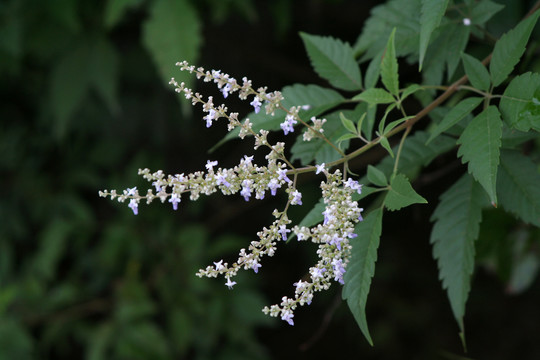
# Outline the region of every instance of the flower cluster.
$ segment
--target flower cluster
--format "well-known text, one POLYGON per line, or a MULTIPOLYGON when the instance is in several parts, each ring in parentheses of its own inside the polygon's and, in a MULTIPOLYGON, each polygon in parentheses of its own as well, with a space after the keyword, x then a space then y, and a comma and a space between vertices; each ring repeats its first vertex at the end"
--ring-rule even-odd
MULTIPOLYGON (((198 272, 197 276, 216 277, 221 274, 226 280, 225 285, 232 289, 236 283, 233 279, 240 269, 259 271, 263 256, 274 256, 278 243, 292 239, 294 235, 298 241, 310 241, 317 244, 319 261, 309 269, 307 280, 299 280, 295 285, 295 298, 283 297, 282 302, 263 309, 266 314, 277 316, 293 325, 294 311, 298 305, 310 304, 316 291, 328 289, 332 281, 342 284, 351 250, 349 240, 355 236, 354 229, 356 223, 362 220, 361 209, 351 196, 355 191, 361 193, 361 185, 350 178, 345 181, 340 171, 330 172, 324 163, 311 168, 317 174, 323 173, 327 178, 321 184, 325 210, 321 213, 322 223, 313 227, 293 226, 287 216, 289 205, 302 205, 302 194, 296 187, 298 172, 285 155, 285 144, 280 142, 271 145, 267 138, 269 132, 263 129, 256 134, 249 119, 240 122, 238 113, 230 112, 224 104, 215 105, 212 96, 206 99, 172 78, 170 82, 175 88, 176 92, 180 93, 194 105, 201 104, 205 114, 203 118, 208 128, 220 118, 228 119, 228 131, 239 128, 239 137, 253 136, 255 141, 254 150, 262 146, 270 150, 266 157, 267 165, 261 166, 253 163, 253 156, 244 156, 237 165, 231 168, 218 167, 218 161, 206 161, 206 170, 186 174, 166 175, 160 170, 152 173, 149 169, 140 169, 139 174, 153 185, 141 195, 135 186, 119 193, 115 190, 100 192, 100 196, 115 199, 122 203, 127 201, 134 214, 138 214, 140 202, 144 200, 147 204, 158 198, 162 203, 168 201, 176 211, 182 198, 188 196, 193 202, 203 195, 209 195, 219 191, 224 195, 238 194, 248 201, 253 198, 262 200, 269 192, 273 197, 280 189, 288 194, 288 200, 283 211, 273 210, 275 221, 257 233, 258 239, 251 242, 247 249, 241 249, 237 260, 230 265, 222 260, 216 262, 198 272)), ((241 82, 218 70, 206 71, 202 68, 196 68, 186 62, 178 62, 180 69, 194 74, 205 82, 214 81, 225 98, 236 92, 241 100, 250 100, 256 114, 264 107, 266 113, 273 115, 278 108, 286 112, 285 118, 280 126, 285 135, 294 132, 295 125, 300 124, 306 128, 302 137, 306 142, 315 137, 324 137, 322 128, 326 120, 312 117, 309 125, 299 117, 300 110, 306 110, 311 105, 300 105, 285 109, 281 104, 283 97, 279 91, 268 92, 266 87, 254 89, 250 80, 243 78, 241 82)))

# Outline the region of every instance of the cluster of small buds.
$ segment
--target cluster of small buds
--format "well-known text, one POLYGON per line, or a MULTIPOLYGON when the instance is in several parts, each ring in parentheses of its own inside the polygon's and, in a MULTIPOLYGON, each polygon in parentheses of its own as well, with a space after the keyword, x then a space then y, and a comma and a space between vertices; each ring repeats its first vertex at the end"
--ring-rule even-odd
POLYGON ((349 178, 346 182, 342 181, 341 173, 337 171, 331 174, 324 170, 327 177, 327 182, 322 182, 321 186, 323 198, 326 207, 323 213, 324 219, 323 223, 311 228, 295 226, 291 229, 299 241, 305 241, 310 240, 318 245, 317 253, 319 260, 316 265, 309 269, 309 281, 300 280, 294 284, 295 288, 294 298, 283 297, 282 302, 263 309, 264 313, 275 317, 279 317, 293 326, 294 310, 299 306, 310 305, 314 296, 314 292, 328 289, 333 281, 344 284, 343 276, 350 258, 351 248, 349 239, 355 237, 354 228, 356 223, 363 220, 361 214, 363 209, 358 207, 358 203, 352 200, 352 195, 355 191, 361 194, 361 185, 349 178))
POLYGON ((257 199, 263 199, 268 190, 273 197, 283 185, 287 185, 291 205, 301 204, 301 193, 294 186, 293 182, 287 175, 287 165, 277 160, 277 156, 271 156, 272 152, 268 157, 268 166, 258 166, 252 163, 253 156, 244 156, 238 165, 230 169, 222 168, 214 169, 217 165, 217 161, 208 161, 206 165, 206 172, 200 171, 188 174, 166 175, 160 170, 151 174, 149 169, 138 170, 140 175, 155 187, 155 194, 153 189, 148 189, 146 194, 140 195, 136 187, 125 190, 120 196, 115 190, 109 191, 99 191, 100 196, 107 197, 123 202, 129 199, 129 207, 133 210, 134 214, 138 214, 138 206, 141 200, 146 200, 147 205, 157 198, 164 202, 168 199, 176 211, 182 194, 189 193, 190 200, 194 201, 198 199, 201 194, 209 195, 219 191, 225 195, 229 195, 239 193, 247 202, 253 195, 257 199))
POLYGON ((309 141, 313 139, 315 137, 319 137, 324 131, 323 126, 325 122, 326 124, 327 119, 318 119, 314 117, 313 117, 309 120, 311 120, 313 124, 311 127, 307 128, 303 134, 303 140, 305 141, 309 141))
MULTIPOLYGON (((298 280, 295 284, 295 298, 283 297, 281 304, 263 308, 263 312, 282 319, 292 325, 295 307, 311 303, 314 292, 328 289, 333 281, 343 284, 343 279, 351 250, 349 239, 355 237, 354 228, 356 223, 362 220, 361 209, 351 196, 355 191, 361 193, 361 185, 351 178, 344 182, 340 170, 330 173, 324 163, 316 166, 316 174, 324 173, 327 180, 321 183, 322 195, 325 205, 322 223, 310 228, 291 225, 286 212, 290 205, 302 205, 302 195, 296 187, 296 175, 294 167, 285 157, 285 144, 280 142, 273 145, 268 142, 269 131, 262 129, 256 132, 252 129, 253 125, 248 118, 241 122, 238 113, 230 112, 224 104, 216 106, 211 95, 205 101, 202 96, 172 78, 170 84, 194 105, 201 104, 205 114, 204 118, 207 128, 220 118, 228 119, 228 131, 239 128, 239 137, 253 136, 255 141, 254 149, 264 146, 271 149, 266 156, 267 166, 259 166, 253 163, 253 156, 244 156, 234 168, 220 168, 217 161, 206 161, 206 170, 185 174, 167 175, 161 170, 151 173, 149 169, 140 169, 139 174, 153 185, 144 194, 140 194, 136 187, 126 189, 119 193, 115 190, 99 192, 100 196, 115 199, 122 203, 129 199, 129 207, 137 216, 142 199, 148 204, 157 198, 163 203, 168 201, 176 211, 184 193, 189 195, 190 200, 195 201, 202 195, 209 195, 219 191, 225 195, 240 194, 247 202, 252 198, 263 199, 268 191, 273 197, 282 187, 289 197, 284 211, 273 210, 275 221, 257 233, 258 240, 251 242, 247 249, 241 249, 237 261, 230 265, 222 260, 198 271, 197 276, 216 277, 221 274, 226 280, 225 285, 231 289, 236 283, 233 279, 240 269, 259 271, 262 257, 275 255, 277 244, 296 236, 298 241, 310 241, 318 245, 317 253, 319 258, 317 264, 309 269, 309 281, 298 280), (295 173, 293 180, 288 177, 295 173)), ((309 141, 314 137, 324 137, 322 128, 326 120, 311 117, 311 126, 300 119, 299 111, 309 109, 310 105, 294 106, 287 110, 281 104, 283 97, 279 91, 268 92, 266 87, 254 89, 251 81, 245 78, 240 81, 218 70, 206 71, 202 68, 196 68, 184 61, 177 63, 181 70, 195 74, 198 79, 216 83, 224 98, 236 92, 241 100, 248 100, 257 114, 264 105, 265 113, 273 115, 278 108, 286 111, 285 119, 280 125, 285 135, 294 132, 294 126, 300 122, 307 128, 303 135, 304 141, 309 141)))

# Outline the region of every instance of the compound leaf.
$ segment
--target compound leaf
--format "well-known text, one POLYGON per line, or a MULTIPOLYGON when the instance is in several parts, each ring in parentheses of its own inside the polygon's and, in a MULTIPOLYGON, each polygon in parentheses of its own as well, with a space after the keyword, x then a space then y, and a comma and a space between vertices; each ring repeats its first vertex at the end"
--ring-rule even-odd
POLYGON ((385 199, 385 205, 389 210, 394 211, 408 206, 417 203, 427 203, 427 200, 415 192, 406 176, 402 174, 399 174, 392 179, 391 180, 390 185, 390 189, 385 199))
POLYGON ((355 233, 359 235, 351 240, 352 250, 351 259, 347 267, 347 270, 344 276, 344 283, 342 294, 343 299, 347 301, 349 308, 368 342, 373 345, 369 331, 365 312, 368 294, 370 289, 371 282, 375 269, 375 264, 377 260, 377 250, 379 245, 382 227, 382 217, 383 211, 382 207, 373 211, 361 222, 356 225, 355 233))
POLYGON ((435 222, 431 234, 430 241, 433 246, 433 256, 437 260, 439 271, 439 278, 442 282, 442 287, 446 289, 452 310, 462 332, 464 331, 463 319, 465 312, 465 306, 470 289, 471 278, 474 268, 475 249, 474 244, 479 234, 479 225, 481 221, 482 210, 485 200, 482 189, 469 174, 465 174, 440 197, 440 201, 430 220, 435 222))
POLYGON ((540 174, 535 164, 530 159, 518 152, 504 149, 501 153, 501 163, 499 168, 497 188, 501 206, 505 209, 514 214, 525 222, 540 226, 540 174))
POLYGON ((516 27, 505 34, 499 39, 495 45, 490 66, 491 79, 494 86, 497 86, 503 82, 509 75, 519 61, 525 51, 528 40, 540 14, 540 10, 537 10, 535 13, 519 23, 516 27))
POLYGON ((468 170, 474 177, 484 188, 488 194, 493 204, 497 204, 496 188, 497 170, 499 162, 502 133, 502 124, 499 111, 496 106, 491 106, 475 117, 462 133, 457 143, 461 145, 458 152, 458 156, 462 157, 462 163, 468 162, 468 170))
POLYGON ((394 41, 395 33, 395 28, 390 35, 387 44, 385 54, 384 52, 380 70, 381 79, 384 85, 388 91, 392 94, 397 97, 399 93, 398 65, 397 61, 394 41))
POLYGON ((421 71, 424 58, 429 42, 432 33, 439 25, 448 5, 448 0, 422 0, 421 14, 420 19, 420 31, 419 64, 419 68, 421 71))
POLYGON ((471 84, 475 87, 481 90, 488 91, 490 84, 490 78, 489 73, 483 64, 477 59, 467 54, 463 53, 462 58, 465 70, 471 84))
POLYGON ((448 112, 440 123, 434 129, 426 143, 427 145, 435 138, 440 134, 447 130, 456 124, 469 114, 480 104, 483 99, 479 97, 470 97, 464 100, 463 100, 455 106, 448 112))
POLYGON ((316 36, 301 32, 300 34, 314 70, 323 78, 329 81, 334 87, 345 90, 354 91, 362 88, 361 79, 361 73, 353 55, 352 49, 350 45, 340 40, 329 37, 316 36))
POLYGON ((183 82, 190 84, 192 80, 192 76, 187 72, 178 71, 175 65, 178 61, 185 60, 192 63, 197 57, 202 38, 201 35, 201 24, 197 13, 189 1, 183 0, 158 0, 153 2, 150 11, 150 16, 143 25, 143 43, 150 53, 152 57, 160 75, 165 83, 169 82, 171 77, 175 77, 178 83, 183 82))
POLYGON ((512 128, 522 131, 528 131, 532 128, 540 132, 540 74, 528 72, 514 78, 507 87, 504 93, 499 106, 503 120, 512 128))

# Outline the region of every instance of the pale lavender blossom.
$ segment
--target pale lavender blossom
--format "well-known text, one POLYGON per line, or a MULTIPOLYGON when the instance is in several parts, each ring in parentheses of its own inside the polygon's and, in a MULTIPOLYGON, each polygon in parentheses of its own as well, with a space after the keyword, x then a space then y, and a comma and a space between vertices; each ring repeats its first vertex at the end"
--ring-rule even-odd
POLYGON ((217 166, 218 162, 216 161, 212 161, 208 160, 206 165, 205 166, 208 172, 212 172, 213 171, 213 167, 216 166, 217 166))
POLYGON ((282 313, 281 319, 285 321, 290 325, 294 325, 294 321, 291 319, 295 316, 294 315, 291 310, 283 310, 282 313))
POLYGON ((176 192, 171 195, 171 198, 169 200, 170 203, 172 203, 173 209, 176 210, 178 209, 178 203, 180 203, 181 199, 176 192))
POLYGON ((260 109, 262 104, 258 96, 255 96, 254 100, 250 103, 254 108, 255 113, 259 113, 260 109))
POLYGON ((323 163, 319 165, 316 165, 316 174, 318 174, 322 172, 325 172, 326 168, 325 170, 325 163, 323 163))
POLYGON ((278 180, 283 180, 287 182, 287 183, 291 183, 292 182, 287 176, 287 170, 285 169, 279 169, 278 171, 277 169, 278 176, 278 180))
POLYGON ((240 195, 244 197, 245 201, 249 201, 249 199, 251 196, 252 189, 251 188, 252 182, 249 180, 243 180, 242 185, 242 191, 241 189, 240 195))
POLYGON ((282 186, 278 183, 280 182, 274 178, 273 179, 272 178, 268 184, 268 188, 270 189, 272 197, 273 196, 277 195, 276 194, 277 189, 281 187, 282 186))
POLYGON ((220 271, 224 269, 226 267, 223 264, 223 260, 218 261, 220 262, 214 262, 214 266, 215 264, 216 271, 220 271))
POLYGON ((212 120, 214 120, 216 115, 216 111, 214 109, 210 109, 208 112, 208 116, 207 114, 204 118, 206 121, 206 127, 209 128, 212 124, 212 120))
POLYGON ((345 181, 344 186, 349 188, 353 190, 356 190, 358 194, 361 194, 362 186, 362 185, 358 183, 358 181, 351 179, 353 178, 348 178, 346 182, 345 181))
POLYGON ((225 283, 226 287, 227 285, 229 289, 232 289, 233 287, 236 283, 235 281, 231 281, 230 277, 227 277, 227 282, 225 283))
POLYGON ((131 208, 134 214, 134 215, 138 215, 138 201, 135 199, 131 199, 128 206, 129 207, 131 208))
POLYGON ((292 115, 290 114, 285 117, 285 121, 279 125, 284 132, 284 135, 288 135, 288 133, 290 133, 294 132, 294 125, 298 122, 294 119, 294 115, 292 115))
POLYGON ((280 225, 278 232, 282 237, 282 240, 285 241, 287 240, 287 233, 291 232, 291 230, 286 228, 286 225, 280 225))
POLYGON ((296 190, 292 193, 293 197, 293 198, 291 202, 292 205, 302 205, 302 194, 297 190, 296 190))

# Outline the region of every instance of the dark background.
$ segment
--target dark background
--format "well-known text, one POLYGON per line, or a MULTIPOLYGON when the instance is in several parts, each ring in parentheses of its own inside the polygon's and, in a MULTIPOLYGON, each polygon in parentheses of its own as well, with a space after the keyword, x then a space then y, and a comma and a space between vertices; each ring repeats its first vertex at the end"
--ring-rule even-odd
MULTIPOLYGON (((430 203, 385 215, 378 263, 368 302, 367 315, 375 347, 369 347, 342 299, 339 286, 317 296, 311 306, 296 310, 294 327, 262 315, 260 309, 294 293, 292 285, 316 259, 312 245, 283 244, 274 258, 266 260, 258 276, 249 271, 238 276, 234 291, 228 291, 221 279, 198 279, 195 271, 222 258, 234 261, 238 249, 247 246, 259 229, 272 223, 271 210, 283 205, 283 198, 245 203, 241 197, 212 196, 191 204, 186 198, 175 213, 168 204, 142 205, 136 218, 127 206, 97 197, 98 190, 148 186, 136 175, 138 167, 177 173, 201 170, 209 158, 225 166, 237 164, 242 154, 253 154, 251 140, 229 142, 210 155, 207 151, 226 134, 224 122, 206 130, 200 109, 182 104, 159 72, 141 37, 154 1, 127 1, 130 5, 113 27, 103 25, 108 2, 65 0, 45 2, 6 0, 0 2, 0 353, 0 359, 244 359, 331 358, 398 359, 469 358, 482 359, 535 358, 540 357, 540 284, 537 279, 521 294, 509 294, 505 279, 483 265, 475 273, 465 319, 468 353, 464 353, 449 303, 438 279, 436 262, 431 257, 429 218, 442 191, 465 170, 456 163, 455 154, 437 160, 430 172, 449 165, 456 170, 436 181, 416 181, 415 187, 430 203), (96 39, 107 42, 103 54, 98 46, 83 54, 94 64, 104 60, 103 71, 90 74, 100 85, 86 86, 77 80, 87 77, 93 65, 67 70, 66 57, 85 42, 92 43, 96 39), (59 76, 62 91, 55 88, 59 76)), ((327 84, 312 71, 297 31, 334 36, 354 44, 375 1, 318 0, 314 1, 233 1, 208 0, 188 2, 198 13, 202 41, 195 64, 222 70, 237 78, 249 77, 255 86, 268 86, 271 90, 295 83, 327 84)), ((527 9, 527 3, 508 1, 506 13, 490 22, 493 33, 499 34, 517 22, 527 9)), ((317 180, 307 175, 301 180, 306 204, 317 202, 317 180)), ((229 98, 226 105, 243 115, 250 111, 248 103, 229 98)), ((221 94, 207 84, 195 83, 195 89, 221 100, 221 94)), ((362 174, 366 163, 384 154, 376 152, 357 164, 355 171, 362 174)), ((419 78, 414 66, 400 76, 412 79, 419 78)), ((509 232, 520 230, 516 223, 505 219, 509 232)), ((499 221, 488 213, 483 217, 499 221)))

